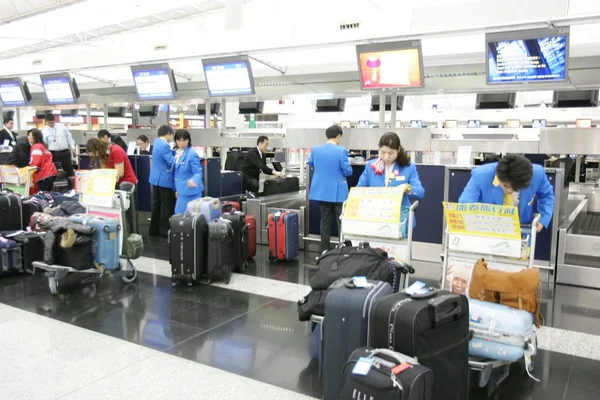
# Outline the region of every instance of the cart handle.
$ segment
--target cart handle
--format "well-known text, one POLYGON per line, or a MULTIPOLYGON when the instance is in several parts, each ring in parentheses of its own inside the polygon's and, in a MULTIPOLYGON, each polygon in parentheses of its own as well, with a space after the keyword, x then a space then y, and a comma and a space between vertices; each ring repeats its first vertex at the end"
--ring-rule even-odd
POLYGON ((410 207, 410 211, 412 212, 418 207, 419 203, 418 199, 417 201, 413 202, 410 207))
POLYGON ((531 224, 521 224, 521 227, 524 228, 532 228, 538 224, 541 219, 541 214, 537 213, 536 213, 533 220, 531 224))

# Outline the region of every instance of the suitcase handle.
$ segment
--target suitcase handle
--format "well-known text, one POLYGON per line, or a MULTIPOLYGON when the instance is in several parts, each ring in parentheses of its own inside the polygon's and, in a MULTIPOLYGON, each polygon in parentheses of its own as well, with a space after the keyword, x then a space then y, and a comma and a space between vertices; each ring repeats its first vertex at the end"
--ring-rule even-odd
POLYGON ((430 316, 435 328, 453 321, 462 313, 462 308, 460 304, 460 296, 451 294, 439 296, 428 301, 429 306, 430 316))
POLYGON ((391 350, 385 349, 376 349, 372 350, 368 350, 370 353, 370 357, 373 357, 377 355, 382 355, 392 359, 401 363, 406 362, 415 365, 419 364, 417 359, 405 355, 391 350))
POLYGON ((390 265, 404 275, 413 274, 415 273, 415 269, 410 265, 404 262, 397 261, 393 259, 390 259, 390 265))

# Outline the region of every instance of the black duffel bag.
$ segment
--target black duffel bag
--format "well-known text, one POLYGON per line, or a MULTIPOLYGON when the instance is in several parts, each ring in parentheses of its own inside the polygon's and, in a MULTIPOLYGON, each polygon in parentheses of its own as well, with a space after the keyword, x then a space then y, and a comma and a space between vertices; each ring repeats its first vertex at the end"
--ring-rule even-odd
POLYGON ((322 254, 317 261, 318 270, 315 276, 311 280, 311 288, 314 290, 327 290, 332 283, 341 278, 350 278, 356 276, 364 276, 369 280, 389 282, 392 286, 394 293, 398 291, 402 274, 414 273, 414 269, 406 264, 396 262, 388 257, 388 254, 384 250, 370 247, 368 242, 360 243, 358 247, 353 247, 349 241, 347 241, 337 247, 322 254))

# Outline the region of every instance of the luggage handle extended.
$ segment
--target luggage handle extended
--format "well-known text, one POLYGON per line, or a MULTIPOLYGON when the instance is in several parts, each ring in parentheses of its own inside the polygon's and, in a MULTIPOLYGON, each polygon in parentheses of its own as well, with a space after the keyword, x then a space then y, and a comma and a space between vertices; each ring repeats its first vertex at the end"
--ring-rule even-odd
POLYGON ((432 320, 435 328, 441 326, 454 320, 461 314, 462 310, 460 303, 460 296, 451 294, 439 296, 428 301, 431 320, 432 320))
POLYGON ((393 351, 388 349, 376 349, 372 350, 368 350, 370 353, 370 357, 373 357, 377 355, 383 355, 399 362, 400 363, 406 362, 414 365, 418 365, 419 363, 417 359, 393 351))

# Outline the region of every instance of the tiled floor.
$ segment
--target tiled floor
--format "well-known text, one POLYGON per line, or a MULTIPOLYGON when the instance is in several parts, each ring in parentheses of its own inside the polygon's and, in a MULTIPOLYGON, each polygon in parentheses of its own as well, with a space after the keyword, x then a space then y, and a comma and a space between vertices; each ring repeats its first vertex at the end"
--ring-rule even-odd
MULTIPOLYGON (((145 257, 135 263, 143 271, 136 282, 126 285, 117 277, 104 276, 99 282, 83 285, 75 283, 63 288, 65 293, 55 296, 50 295, 44 276, 7 277, 0 280, 0 302, 33 313, 103 334, 103 344, 112 337, 175 356, 179 360, 187 360, 249 378, 267 392, 274 386, 291 391, 279 398, 288 398, 294 392, 317 398, 321 398, 322 384, 318 374, 318 363, 310 357, 311 334, 309 324, 298 321, 295 301, 309 290, 306 286, 315 270, 310 264, 315 254, 301 255, 298 261, 287 263, 269 263, 263 247, 245 275, 236 274, 229 285, 171 286, 168 263, 159 261, 167 258, 168 250, 164 242, 153 240, 146 244, 145 257)), ((540 332, 540 353, 536 359, 535 375, 540 379, 540 384, 513 371, 492 397, 496 399, 600 399, 600 336, 592 336, 600 333, 599 292, 559 286, 554 291, 546 291, 545 311, 550 326, 576 332, 548 329, 540 332)), ((112 377, 96 382, 87 378, 72 388, 80 397, 73 395, 67 398, 85 398, 94 390, 103 390, 121 382, 123 378, 112 377)), ((417 277, 434 284, 439 278, 439 265, 416 263, 417 277)), ((145 374, 160 379, 156 371, 169 371, 165 366, 153 368, 152 361, 142 360, 131 373, 133 377, 145 374)), ((170 365, 162 355, 150 357, 170 365)), ((36 398, 32 393, 24 392, 23 398, 36 398)), ((239 396, 226 398, 246 398, 243 392, 239 396)), ((34 341, 34 333, 28 332, 34 341)))

